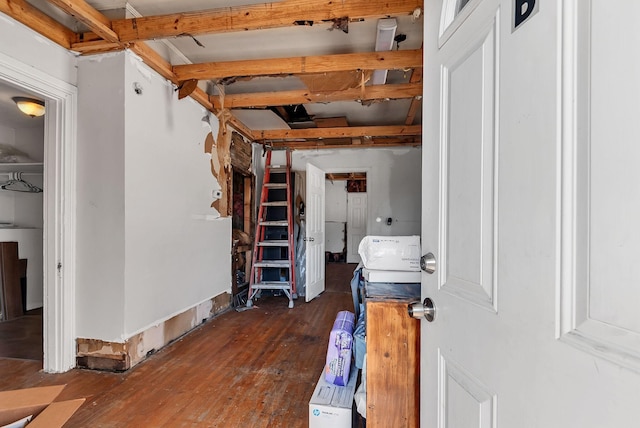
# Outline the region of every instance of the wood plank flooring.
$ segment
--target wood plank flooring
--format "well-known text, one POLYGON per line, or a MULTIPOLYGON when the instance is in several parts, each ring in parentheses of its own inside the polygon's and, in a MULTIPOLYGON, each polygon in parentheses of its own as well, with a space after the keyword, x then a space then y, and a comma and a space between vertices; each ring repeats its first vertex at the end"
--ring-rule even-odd
POLYGON ((28 311, 22 317, 14 319, 8 321, 0 322, 0 358, 12 358, 38 360, 42 362, 43 356, 43 343, 42 336, 43 332, 42 315, 42 308, 28 311))
POLYGON ((151 356, 147 360, 125 373, 110 373, 76 369, 62 374, 47 374, 40 371, 40 361, 0 358, 0 391, 41 385, 68 384, 58 400, 86 397, 87 401, 64 427, 305 427, 308 420, 308 402, 323 368, 330 329, 338 310, 353 310, 349 284, 355 264, 327 264, 327 291, 307 304, 299 298, 293 309, 287 309, 287 299, 283 297, 266 297, 256 301, 256 308, 241 312, 229 311, 202 325, 192 332, 151 356))

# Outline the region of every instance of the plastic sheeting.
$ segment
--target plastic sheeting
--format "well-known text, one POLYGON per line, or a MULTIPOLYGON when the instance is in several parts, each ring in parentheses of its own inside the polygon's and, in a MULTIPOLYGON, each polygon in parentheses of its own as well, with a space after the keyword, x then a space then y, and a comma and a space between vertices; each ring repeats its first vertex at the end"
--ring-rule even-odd
POLYGON ((305 221, 301 220, 299 225, 295 225, 294 231, 296 239, 295 250, 295 265, 296 285, 296 289, 298 296, 306 296, 306 244, 305 240, 306 236, 306 230, 305 221))
POLYGON ((363 361, 366 350, 366 333, 364 315, 364 306, 361 298, 363 291, 364 283, 362 279, 362 264, 359 264, 354 271, 353 278, 351 282, 351 288, 354 305, 354 311, 356 318, 356 326, 353 334, 354 344, 353 353, 355 361, 355 366, 359 369, 363 369, 363 361))

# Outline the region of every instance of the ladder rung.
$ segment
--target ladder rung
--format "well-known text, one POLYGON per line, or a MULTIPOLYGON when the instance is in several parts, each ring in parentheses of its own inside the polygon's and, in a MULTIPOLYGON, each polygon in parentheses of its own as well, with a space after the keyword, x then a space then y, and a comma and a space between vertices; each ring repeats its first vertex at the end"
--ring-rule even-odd
POLYGON ((263 281, 265 282, 261 282, 253 284, 252 288, 255 289, 277 289, 288 290, 292 287, 291 286, 289 281, 263 281))
POLYGON ((288 220, 278 220, 276 221, 263 221, 259 222, 259 225, 264 226, 288 226, 288 220))
POLYGON ((258 246, 267 247, 286 247, 290 246, 288 240, 265 240, 267 241, 262 241, 257 243, 258 246))
POLYGON ((256 267, 260 267, 265 268, 263 267, 284 268, 290 268, 291 264, 289 260, 261 260, 263 261, 258 261, 253 265, 256 267))
POLYGON ((286 166, 282 165, 267 165, 267 169, 268 167, 272 172, 275 171, 285 172, 286 170, 286 166))
POLYGON ((270 182, 268 183, 264 183, 264 186, 268 188, 279 189, 284 189, 288 187, 287 183, 276 183, 270 182))
POLYGON ((286 206, 288 205, 287 201, 269 201, 267 202, 263 202, 262 205, 265 206, 286 206))

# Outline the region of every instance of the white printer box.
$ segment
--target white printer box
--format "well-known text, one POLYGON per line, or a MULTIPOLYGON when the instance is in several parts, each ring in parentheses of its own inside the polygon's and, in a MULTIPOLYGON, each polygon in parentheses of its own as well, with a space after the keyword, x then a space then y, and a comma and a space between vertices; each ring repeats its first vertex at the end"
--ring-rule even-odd
POLYGON ((373 270, 408 271, 420 272, 420 261, 421 255, 420 240, 420 236, 413 235, 411 236, 365 236, 361 241, 359 245, 358 252, 365 268, 373 270))
POLYGON ((340 386, 334 385, 326 381, 324 371, 322 373, 309 403, 309 428, 352 428, 352 409, 356 386, 356 382, 358 370, 352 366, 349 381, 346 386, 340 386))

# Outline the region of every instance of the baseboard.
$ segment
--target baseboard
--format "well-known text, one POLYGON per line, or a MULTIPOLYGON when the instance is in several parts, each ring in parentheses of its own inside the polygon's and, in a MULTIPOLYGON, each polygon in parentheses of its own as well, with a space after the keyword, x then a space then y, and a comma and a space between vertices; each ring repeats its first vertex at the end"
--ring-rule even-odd
POLYGON ((188 309, 183 312, 129 338, 123 343, 111 342, 95 339, 77 338, 77 350, 76 363, 78 368, 113 371, 124 371, 133 367, 161 348, 189 332, 202 323, 231 307, 231 294, 224 293, 188 309))

